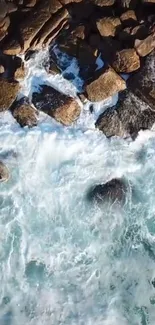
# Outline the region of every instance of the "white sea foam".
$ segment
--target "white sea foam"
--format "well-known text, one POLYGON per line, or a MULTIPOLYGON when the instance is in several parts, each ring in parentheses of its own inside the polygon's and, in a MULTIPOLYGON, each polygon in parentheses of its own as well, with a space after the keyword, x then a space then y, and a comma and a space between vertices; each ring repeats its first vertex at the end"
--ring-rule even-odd
MULTIPOLYGON (((100 103, 91 116, 88 103, 83 109, 79 123, 69 127, 64 127, 42 114, 38 126, 32 129, 25 128, 21 129, 9 112, 0 115, 0 153, 10 170, 11 177, 8 183, 0 184, 0 204, 1 208, 0 227, 0 325, 95 325, 136 325, 145 324, 154 325, 155 321, 154 305, 155 299, 155 290, 151 282, 155 276, 155 169, 155 133, 150 131, 140 132, 135 142, 127 141, 116 138, 109 140, 100 132, 94 130, 94 121, 99 112, 107 107, 108 103, 100 103), (103 183, 113 178, 123 176, 132 184, 136 195, 133 201, 129 191, 125 206, 121 209, 114 210, 111 206, 96 206, 86 201, 86 195, 89 188, 95 184, 103 183)), ((33 89, 43 82, 49 83, 64 92, 76 97, 76 87, 59 76, 49 76, 41 66, 43 57, 47 57, 45 51, 29 62, 28 69, 28 74, 23 84, 22 93, 31 96, 33 89)))

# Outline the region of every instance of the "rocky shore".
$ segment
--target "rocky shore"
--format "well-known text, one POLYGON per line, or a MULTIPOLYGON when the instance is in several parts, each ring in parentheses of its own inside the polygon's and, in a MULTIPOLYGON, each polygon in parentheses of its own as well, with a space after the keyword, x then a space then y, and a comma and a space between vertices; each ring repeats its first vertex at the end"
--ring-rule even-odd
MULTIPOLYGON (((81 92, 77 91, 77 95, 81 101, 94 103, 105 100, 119 92, 119 99, 116 106, 106 110, 96 121, 96 125, 107 137, 116 136, 126 137, 131 136, 134 140, 139 131, 152 128, 155 121, 155 0, 66 0, 0 0, 0 113, 9 109, 13 116, 22 127, 26 126, 32 127, 37 125, 39 111, 46 113, 67 127, 79 118, 81 111, 81 106, 76 98, 65 95, 48 85, 40 84, 40 91, 32 94, 32 99, 24 97, 19 100, 20 84, 27 72, 23 62, 28 60, 40 50, 49 47, 49 65, 44 67, 48 74, 63 73, 63 69, 53 49, 56 44, 59 52, 77 60, 79 68, 79 74, 83 81, 83 87, 81 92), (103 62, 102 68, 98 68, 97 61, 99 57, 103 62)), ((0 174, 5 173, 4 168, 0 169, 0 174)), ((67 80, 71 77, 66 75, 67 80)), ((90 109, 93 111, 93 104, 90 109)), ((2 180, 4 175, 0 176, 2 180)))

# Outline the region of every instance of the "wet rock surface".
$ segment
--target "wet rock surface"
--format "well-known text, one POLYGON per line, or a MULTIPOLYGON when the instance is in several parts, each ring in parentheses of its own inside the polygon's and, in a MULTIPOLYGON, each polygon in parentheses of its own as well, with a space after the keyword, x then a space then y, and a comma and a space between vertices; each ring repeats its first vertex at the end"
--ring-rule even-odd
POLYGON ((13 116, 20 125, 22 127, 29 126, 27 127, 32 127, 37 125, 38 121, 37 117, 38 113, 33 107, 29 104, 25 102, 26 103, 22 102, 24 103, 16 102, 11 109, 11 112, 13 116))
POLYGON ((5 110, 9 109, 9 108, 12 104, 16 98, 20 87, 19 84, 20 83, 14 82, 15 81, 10 82, 4 79, 2 80, 0 80, 0 112, 4 111, 5 110))

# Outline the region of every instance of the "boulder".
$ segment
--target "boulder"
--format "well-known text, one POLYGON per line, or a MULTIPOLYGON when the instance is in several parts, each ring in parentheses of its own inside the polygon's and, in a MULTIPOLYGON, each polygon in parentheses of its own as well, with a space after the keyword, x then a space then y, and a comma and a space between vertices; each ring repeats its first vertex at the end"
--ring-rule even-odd
POLYGON ((76 121, 80 114, 81 110, 80 106, 79 105, 75 99, 65 95, 61 93, 55 89, 51 87, 46 85, 42 85, 41 87, 40 85, 40 93, 33 93, 32 100, 33 103, 37 109, 41 110, 47 114, 54 118, 59 122, 65 125, 69 125, 76 121))
POLYGON ((140 61, 139 57, 134 49, 125 49, 116 53, 116 57, 112 65, 115 70, 120 73, 130 73, 134 71, 135 71, 140 68, 140 61))
POLYGON ((140 40, 136 39, 135 42, 135 48, 139 56, 144 57, 148 55, 150 53, 155 49, 155 31, 154 33, 150 35, 146 38, 144 40, 140 40))
POLYGON ((115 136, 124 137, 124 136, 126 133, 126 132, 120 119, 116 109, 108 109, 102 114, 101 114, 96 122, 95 126, 106 135, 107 139, 108 138, 115 136))
POLYGON ((99 31, 100 35, 106 37, 110 36, 114 37, 118 32, 121 28, 121 22, 119 18, 115 17, 105 17, 100 19, 99 19, 96 24, 99 31))
POLYGON ((86 33, 86 29, 84 25, 79 25, 81 26, 77 26, 72 32, 73 37, 79 38, 83 40, 85 39, 86 33))
POLYGON ((0 112, 5 110, 9 109, 9 108, 12 104, 16 98, 17 95, 20 87, 18 82, 10 82, 6 80, 0 79, 0 112))
POLYGON ((110 201, 110 203, 120 203, 124 204, 125 202, 127 191, 128 189, 126 184, 124 180, 122 179, 112 179, 106 183, 97 185, 93 187, 89 190, 87 194, 87 198, 89 201, 96 202, 100 204, 107 201, 110 201))
POLYGON ((0 65, 0 74, 4 73, 5 70, 3 65, 0 65))
POLYGON ((5 182, 9 180, 10 176, 9 170, 7 166, 1 161, 0 162, 0 182, 5 182))
POLYGON ((100 129, 107 137, 115 136, 124 137, 131 136, 132 139, 135 139, 141 129, 142 130, 151 129, 155 121, 155 112, 152 111, 148 105, 138 97, 131 92, 127 90, 122 93, 116 106, 111 109, 112 110, 107 109, 98 119, 96 123, 96 127, 100 129))
POLYGON ((143 3, 150 4, 155 4, 155 0, 143 0, 143 3))
POLYGON ((110 67, 109 67, 97 72, 100 75, 94 80, 93 80, 88 84, 87 84, 85 90, 86 88, 87 97, 89 100, 93 102, 100 101, 104 100, 118 92, 124 90, 126 87, 126 82, 110 67))
POLYGON ((127 27, 129 26, 131 27, 132 25, 136 25, 137 23, 137 18, 134 10, 129 10, 125 12, 120 16, 120 19, 123 25, 127 27))
POLYGON ((38 122, 37 118, 38 112, 31 106, 27 103, 25 103, 21 104, 17 102, 13 107, 11 110, 13 116, 20 125, 21 127, 25 127, 26 126, 31 127, 36 126, 38 122))
POLYGON ((144 64, 140 71, 139 71, 128 80, 128 85, 129 89, 145 103, 149 106, 151 110, 155 111, 155 79, 154 75, 155 59, 155 49, 146 59, 144 64))

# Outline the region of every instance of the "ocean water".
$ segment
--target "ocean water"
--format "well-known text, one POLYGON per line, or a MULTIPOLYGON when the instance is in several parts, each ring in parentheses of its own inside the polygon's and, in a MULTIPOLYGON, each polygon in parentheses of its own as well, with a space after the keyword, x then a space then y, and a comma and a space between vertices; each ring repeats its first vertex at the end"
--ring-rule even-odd
MULTIPOLYGON (((82 108, 81 116, 77 123, 69 127, 62 126, 46 115, 41 114, 38 126, 32 129, 20 128, 8 111, 0 115, 0 156, 10 169, 11 175, 9 182, 0 184, 0 325, 155 325, 155 133, 151 131, 140 132, 135 141, 113 138, 109 140, 94 127, 94 122, 100 112, 117 101, 117 95, 112 98, 96 106, 92 115, 89 110, 89 103, 82 108), (97 205, 87 201, 86 197, 89 189, 92 185, 103 183, 116 177, 124 177, 133 190, 128 192, 124 206, 117 208, 109 204, 97 205)), ((76 87, 81 87, 82 83, 78 75, 74 84, 64 80, 62 76, 48 76, 41 63, 47 58, 47 52, 41 52, 27 64, 27 76, 22 84, 22 93, 31 97, 33 91, 42 82, 53 85, 65 93, 76 97, 76 87)), ((73 62, 70 69, 77 71, 76 62, 73 62)))

